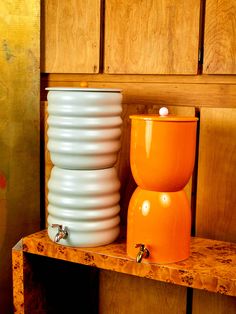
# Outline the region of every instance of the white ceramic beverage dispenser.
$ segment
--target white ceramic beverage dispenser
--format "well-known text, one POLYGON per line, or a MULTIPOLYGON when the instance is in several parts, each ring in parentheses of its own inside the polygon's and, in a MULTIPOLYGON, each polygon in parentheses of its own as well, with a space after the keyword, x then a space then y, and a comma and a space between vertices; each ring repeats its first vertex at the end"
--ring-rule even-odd
POLYGON ((119 234, 120 210, 119 203, 120 196, 119 192, 120 184, 114 167, 120 147, 122 100, 122 95, 120 89, 72 88, 48 88, 48 148, 53 165, 48 185, 48 234, 51 240, 67 246, 85 247, 103 245, 113 242, 119 234))

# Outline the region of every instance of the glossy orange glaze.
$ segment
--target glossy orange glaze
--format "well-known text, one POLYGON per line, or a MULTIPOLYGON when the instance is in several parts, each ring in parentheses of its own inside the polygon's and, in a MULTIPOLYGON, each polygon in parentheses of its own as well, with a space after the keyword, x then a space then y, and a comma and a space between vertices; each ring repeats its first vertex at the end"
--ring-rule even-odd
POLYGON ((150 252, 150 256, 142 261, 143 262, 168 263, 180 261, 188 258, 190 250, 190 240, 191 214, 186 194, 183 190, 178 192, 157 192, 145 190, 138 187, 135 191, 131 198, 128 211, 127 238, 127 253, 131 258, 136 258, 139 249, 134 246, 140 243, 145 245, 150 252))
POLYGON ((130 117, 132 121, 131 128, 131 141, 130 158, 132 174, 138 186, 131 198, 128 211, 127 236, 127 253, 131 258, 136 258, 139 250, 135 245, 142 244, 150 251, 150 256, 143 261, 159 263, 168 263, 180 261, 188 258, 190 249, 190 239, 191 217, 190 209, 185 192, 182 190, 191 177, 194 165, 196 138, 197 118, 168 116, 162 117, 158 115, 136 115, 130 117))
POLYGON ((191 177, 194 165, 195 155, 197 118, 191 118, 163 117, 152 115, 137 115, 131 117, 132 122, 131 133, 130 164, 133 176, 138 186, 144 189, 156 191, 167 191, 172 192, 181 190, 187 183, 191 177))

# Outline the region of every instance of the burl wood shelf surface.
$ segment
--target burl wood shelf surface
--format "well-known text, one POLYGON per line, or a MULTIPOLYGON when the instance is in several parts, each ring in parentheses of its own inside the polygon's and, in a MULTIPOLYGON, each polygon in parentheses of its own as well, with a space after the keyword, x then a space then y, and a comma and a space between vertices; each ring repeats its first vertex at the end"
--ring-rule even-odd
POLYGON ((167 282, 183 286, 195 288, 232 296, 236 296, 236 244, 232 243, 201 238, 193 237, 191 240, 191 252, 190 256, 187 260, 176 263, 162 265, 158 264, 150 264, 143 261, 139 264, 126 255, 126 245, 123 240, 117 241, 109 245, 93 248, 75 248, 63 246, 52 242, 47 235, 47 231, 44 230, 22 238, 22 247, 23 253, 30 253, 76 263, 128 274, 160 281, 167 282))

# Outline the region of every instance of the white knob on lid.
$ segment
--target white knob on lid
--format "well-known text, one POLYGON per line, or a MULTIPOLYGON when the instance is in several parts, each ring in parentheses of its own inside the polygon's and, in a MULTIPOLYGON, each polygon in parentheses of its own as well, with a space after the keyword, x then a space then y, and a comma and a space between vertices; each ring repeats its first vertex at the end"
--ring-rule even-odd
POLYGON ((168 110, 169 109, 165 107, 161 107, 159 111, 159 115, 162 116, 167 116, 169 112, 168 110))

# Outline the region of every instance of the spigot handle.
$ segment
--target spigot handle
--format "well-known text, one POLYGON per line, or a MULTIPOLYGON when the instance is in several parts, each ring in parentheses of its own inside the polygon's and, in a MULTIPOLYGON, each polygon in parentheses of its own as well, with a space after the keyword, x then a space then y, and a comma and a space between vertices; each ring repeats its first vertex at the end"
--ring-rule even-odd
POLYGON ((58 229, 62 229, 64 227, 62 225, 58 224, 52 224, 51 226, 52 228, 56 228, 57 226, 58 229))
POLYGON ((145 246, 144 244, 136 244, 135 247, 140 249, 139 250, 139 251, 136 257, 136 261, 137 263, 141 263, 142 259, 144 258, 148 258, 150 256, 150 252, 149 251, 145 246))
POLYGON ((66 226, 64 228, 63 225, 57 224, 52 224, 51 227, 54 228, 58 228, 57 234, 55 235, 54 242, 58 242, 62 239, 66 239, 68 236, 68 230, 66 226))

